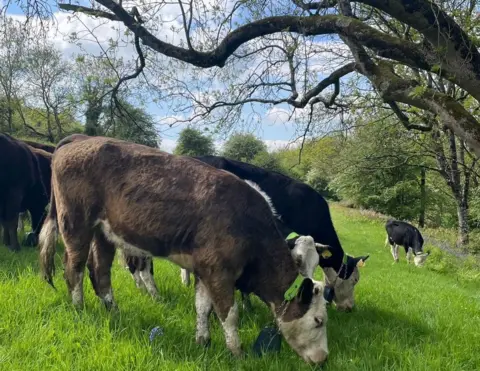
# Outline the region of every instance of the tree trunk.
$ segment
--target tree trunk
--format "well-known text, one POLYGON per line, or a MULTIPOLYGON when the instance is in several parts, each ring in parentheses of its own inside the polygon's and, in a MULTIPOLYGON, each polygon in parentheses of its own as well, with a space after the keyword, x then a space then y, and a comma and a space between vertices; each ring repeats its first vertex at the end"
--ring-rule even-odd
POLYGON ((457 244, 460 246, 464 246, 468 244, 469 240, 469 236, 468 215, 468 205, 461 201, 462 200, 457 200, 457 204, 458 226, 458 233, 457 244))
POLYGON ((419 223, 419 228, 423 228, 425 223, 425 219, 426 197, 426 171, 424 167, 421 168, 420 190, 420 202, 419 223))

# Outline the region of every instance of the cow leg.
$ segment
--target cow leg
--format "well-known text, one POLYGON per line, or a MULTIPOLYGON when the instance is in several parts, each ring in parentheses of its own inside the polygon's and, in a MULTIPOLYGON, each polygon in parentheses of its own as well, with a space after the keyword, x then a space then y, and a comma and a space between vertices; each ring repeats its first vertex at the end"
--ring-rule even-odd
POLYGON ((197 316, 196 331, 196 342, 201 345, 206 346, 210 344, 209 317, 213 307, 213 304, 210 295, 203 282, 195 276, 195 304, 197 316))
POLYGON ((123 256, 126 267, 130 272, 132 276, 133 277, 137 288, 142 289, 146 289, 145 285, 140 275, 141 264, 144 263, 142 258, 128 254, 125 250, 121 249, 121 255, 123 256))
POLYGON ((408 247, 409 248, 405 248, 406 252, 407 263, 410 264, 412 260, 413 256, 412 248, 408 247))
POLYGON ((398 246, 397 244, 393 244, 391 247, 391 252, 394 259, 394 262, 397 263, 398 263, 399 260, 398 255, 398 246))
POLYGON ((10 247, 10 235, 8 227, 6 222, 2 222, 3 236, 3 244, 8 247, 9 245, 10 247))
POLYGON ((139 272, 140 277, 144 284, 148 292, 151 296, 155 298, 159 297, 159 293, 158 289, 154 280, 153 271, 153 257, 145 257, 141 259, 143 259, 144 263, 141 268, 139 272))
POLYGON ((65 245, 64 262, 65 269, 63 273, 74 305, 79 307, 83 305, 83 284, 84 272, 90 249, 90 243, 92 238, 92 234, 85 231, 77 231, 76 236, 69 236, 65 233, 62 233, 65 245))
POLYGON ((21 206, 22 197, 21 192, 17 191, 11 191, 6 193, 5 201, 4 218, 3 224, 4 230, 4 241, 6 245, 13 251, 20 251, 20 246, 18 240, 17 232, 18 222, 18 217, 21 206))
POLYGON ((94 273, 93 278, 95 284, 92 283, 96 289, 95 291, 97 295, 101 300, 107 309, 110 309, 116 306, 113 296, 111 281, 111 269, 115 254, 115 246, 105 238, 104 234, 99 230, 97 230, 92 241, 88 264, 93 264, 93 269, 94 273))
POLYGON ((23 220, 25 216, 25 212, 23 212, 19 214, 19 217, 17 231, 23 233, 24 231, 25 226, 24 225, 24 220, 23 220))
POLYGON ((251 303, 249 294, 246 294, 242 292, 241 294, 242 300, 242 306, 244 311, 248 311, 247 312, 252 310, 252 305, 251 303))
POLYGON ((184 285, 188 287, 190 284, 190 271, 189 271, 186 269, 181 268, 181 280, 184 285))
POLYGON ((224 332, 227 348, 236 356, 240 356, 242 353, 240 339, 238 333, 238 323, 239 315, 238 306, 235 300, 235 290, 234 285, 235 281, 231 279, 228 275, 222 274, 211 274, 204 277, 203 281, 212 301, 214 309, 221 322, 224 332))

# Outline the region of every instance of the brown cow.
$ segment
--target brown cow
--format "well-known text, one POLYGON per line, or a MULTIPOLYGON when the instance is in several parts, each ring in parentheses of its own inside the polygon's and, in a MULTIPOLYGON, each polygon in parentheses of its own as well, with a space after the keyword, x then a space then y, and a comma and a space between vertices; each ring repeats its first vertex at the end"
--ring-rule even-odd
POLYGON ((34 209, 35 221, 40 220, 48 203, 48 195, 45 188, 40 171, 39 158, 32 148, 10 136, 5 134, 0 134, 0 221, 3 227, 3 243, 16 252, 20 249, 17 234, 18 216, 20 211, 34 209), (35 203, 46 196, 47 202, 43 204, 43 212, 40 206, 35 203))
POLYGON ((96 260, 97 293, 105 304, 114 305, 110 276, 110 272, 115 250, 114 243, 137 256, 156 256, 165 258, 195 273, 196 279, 197 342, 203 344, 209 341, 208 317, 213 307, 222 324, 228 348, 236 355, 242 353, 238 333, 238 310, 234 296, 235 286, 243 292, 253 292, 269 305, 286 340, 305 361, 323 364, 328 354, 326 330, 327 314, 322 284, 300 276, 287 246, 276 226, 271 210, 263 197, 246 183, 230 173, 220 171, 191 158, 171 155, 149 147, 112 139, 97 137, 71 143, 57 149, 53 157, 51 207, 41 234, 41 265, 45 278, 52 284, 57 224, 65 245, 65 278, 74 304, 82 306, 84 270, 92 241, 94 245, 93 253, 96 260))

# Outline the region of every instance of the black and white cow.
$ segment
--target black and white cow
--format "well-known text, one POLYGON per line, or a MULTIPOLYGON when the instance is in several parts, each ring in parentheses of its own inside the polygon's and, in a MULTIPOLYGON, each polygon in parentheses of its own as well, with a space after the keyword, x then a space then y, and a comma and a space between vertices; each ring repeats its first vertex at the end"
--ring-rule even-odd
POLYGON ((387 234, 385 244, 385 248, 389 243, 391 246, 391 252, 395 262, 399 262, 398 250, 400 245, 404 247, 407 257, 408 264, 411 260, 412 255, 414 255, 414 262, 416 266, 422 266, 425 262, 429 254, 423 252, 423 248, 424 240, 419 230, 411 224, 401 221, 393 220, 389 219, 385 226, 387 234))

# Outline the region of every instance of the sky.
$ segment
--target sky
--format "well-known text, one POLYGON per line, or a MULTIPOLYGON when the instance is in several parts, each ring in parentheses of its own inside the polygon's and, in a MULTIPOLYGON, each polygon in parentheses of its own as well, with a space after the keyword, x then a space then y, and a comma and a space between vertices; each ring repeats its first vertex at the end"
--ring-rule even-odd
MULTIPOLYGON (((294 123, 289 121, 289 113, 290 107, 283 105, 275 106, 268 108, 256 104, 255 109, 255 114, 259 116, 260 125, 255 125, 254 134, 265 141, 270 150, 282 148, 290 144, 296 138, 295 131, 296 127, 294 123)), ((99 22, 95 18, 84 16, 80 16, 81 22, 73 18, 69 17, 69 13, 61 11, 57 8, 55 1, 49 0, 56 20, 59 32, 51 36, 52 40, 56 46, 67 57, 73 53, 79 52, 78 47, 68 41, 65 36, 72 32, 82 32, 85 24, 90 27, 95 27, 99 22)), ((170 129, 165 125, 161 125, 160 128, 162 139, 162 144, 161 148, 168 151, 172 151, 175 146, 179 131, 186 126, 182 125, 170 129)), ((148 112, 160 122, 165 122, 165 119, 175 115, 166 108, 162 107, 150 101, 146 107, 148 112)), ((112 31, 111 27, 108 23, 95 30, 95 34, 99 39, 101 43, 107 43, 112 31)), ((166 28, 160 34, 160 38, 166 40, 170 41, 178 39, 178 35, 166 28)), ((11 4, 8 9, 7 14, 16 17, 21 17, 23 14, 22 10, 15 4, 11 4)), ((84 42, 83 47, 94 52, 99 52, 98 44, 93 42, 89 44, 84 42)), ((165 9, 165 17, 171 17, 173 22, 175 22, 175 16, 169 13, 171 9, 165 9)), ((252 115, 252 111, 249 107, 245 107, 243 113, 246 117, 252 115)), ((134 49, 126 47, 125 52, 132 54, 134 49)), ((222 140, 218 139, 216 143, 219 148, 221 146, 222 140)), ((88 6, 88 3, 81 1, 82 5, 88 6)))

